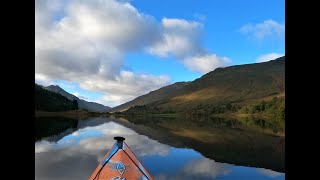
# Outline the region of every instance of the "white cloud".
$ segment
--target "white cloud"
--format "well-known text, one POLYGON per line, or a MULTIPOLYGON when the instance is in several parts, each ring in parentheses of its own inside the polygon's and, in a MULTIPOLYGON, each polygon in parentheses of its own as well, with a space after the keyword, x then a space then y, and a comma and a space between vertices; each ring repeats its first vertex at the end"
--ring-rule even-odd
MULTIPOLYGON (((91 102, 96 102, 92 100, 91 99, 81 95, 79 92, 73 92, 75 93, 70 93, 73 95, 83 100, 85 100, 91 102)), ((103 104, 102 102, 101 104, 103 104)))
MULTIPOLYGON (((60 80, 79 83, 79 85, 82 89, 103 93, 104 97, 98 100, 106 105, 113 106, 149 92, 149 91, 157 89, 170 83, 170 78, 165 75, 156 76, 149 74, 138 74, 128 71, 124 71, 124 63, 123 59, 128 52, 141 51, 145 50, 150 53, 158 56, 165 57, 173 56, 181 60, 187 68, 201 72, 205 72, 200 64, 195 70, 190 59, 196 59, 196 57, 211 57, 216 56, 207 52, 202 43, 203 27, 201 23, 194 21, 189 21, 182 19, 175 19, 163 18, 161 22, 157 22, 155 18, 151 16, 140 12, 127 1, 105 0, 58 0, 54 1, 50 0, 36 0, 35 5, 35 74, 36 82, 45 85, 52 83, 53 81, 60 80)), ((224 66, 224 60, 219 58, 207 60, 212 70, 217 66, 224 66)), ((204 59, 200 62, 204 64, 204 59)))
POLYGON ((201 23, 193 21, 188 21, 181 19, 173 19, 163 18, 162 21, 163 33, 162 40, 157 42, 150 48, 148 50, 149 53, 163 57, 167 57, 172 56, 182 60, 183 64, 190 70, 202 73, 206 73, 213 70, 218 67, 224 66, 230 62, 231 62, 229 58, 223 57, 221 58, 214 54, 209 53, 203 46, 202 39, 203 34, 202 30, 203 26, 201 23))
POLYGON ((213 70, 219 67, 222 67, 231 62, 227 57, 218 57, 217 55, 213 54, 206 54, 208 55, 199 56, 195 56, 190 58, 186 58, 184 61, 184 64, 190 69, 194 71, 199 72, 204 74, 213 70))
POLYGON ((258 40, 262 40, 266 38, 274 37, 279 38, 283 38, 285 35, 285 25, 283 24, 281 24, 273 20, 269 19, 270 20, 266 20, 261 23, 253 24, 250 23, 245 25, 240 28, 240 32, 249 36, 249 37, 253 37, 253 38, 258 40))
POLYGON ((62 1, 66 4, 60 7, 59 11, 51 11, 52 2, 54 5, 56 1, 48 1, 45 6, 37 6, 39 1, 36 1, 36 11, 35 16, 36 20, 35 57, 35 67, 36 73, 41 73, 56 79, 72 80, 82 76, 86 76, 89 74, 94 74, 102 76, 106 78, 111 78, 118 73, 123 65, 122 57, 125 52, 140 49, 146 45, 152 43, 157 37, 157 26, 155 21, 152 17, 141 14, 132 6, 128 3, 122 3, 111 0, 100 1, 96 0, 88 1, 62 1), (66 15, 58 21, 53 18, 62 12, 66 15))
POLYGON ((46 86, 52 85, 53 83, 53 81, 51 80, 45 75, 37 73, 35 73, 35 83, 40 84, 46 86))
POLYGON ((277 58, 284 56, 284 54, 274 53, 270 53, 268 54, 262 55, 257 58, 255 62, 264 62, 276 59, 277 58))
POLYGON ((189 21, 182 19, 174 19, 162 18, 162 39, 156 42, 153 46, 148 49, 149 53, 163 57, 175 56, 179 58, 183 58, 187 56, 193 55, 199 52, 199 51, 203 51, 201 46, 202 30, 202 24, 194 21, 189 21))
POLYGON ((112 107, 114 107, 120 104, 122 104, 126 102, 130 101, 137 97, 137 96, 130 95, 116 94, 111 94, 113 95, 109 94, 111 95, 105 95, 102 97, 96 100, 95 102, 103 104, 107 104, 111 106, 112 107))
POLYGON ((81 82, 80 87, 86 90, 98 91, 103 92, 108 92, 101 98, 96 100, 97 103, 107 104, 112 107, 123 103, 131 100, 138 96, 145 94, 160 87, 167 85, 170 81, 169 77, 164 75, 160 76, 156 76, 145 74, 136 74, 129 71, 122 71, 113 79, 104 79, 100 77, 90 78, 82 78, 81 82))
POLYGON ((160 39, 160 28, 154 17, 140 13, 128 2, 121 2, 113 0, 93 0, 89 1, 79 0, 64 1, 64 0, 51 1, 47 0, 37 0, 35 4, 35 73, 36 82, 45 85, 51 84, 53 80, 65 80, 79 83, 82 88, 109 94, 117 93, 124 96, 141 95, 146 92, 159 88, 165 85, 169 84, 169 78, 162 76, 154 76, 146 74, 135 74, 132 72, 123 72, 123 57, 126 52, 141 50, 145 47, 160 39))
POLYGON ((81 87, 82 88, 88 90, 96 90, 101 91, 112 92, 112 94, 116 94, 137 95, 143 93, 149 92, 151 90, 157 87, 162 86, 168 83, 169 81, 169 77, 164 75, 162 76, 157 76, 142 74, 135 74, 129 71, 121 71, 119 74, 114 77, 114 79, 107 80, 102 77, 97 76, 93 79, 89 78, 82 78, 81 87))
POLYGON ((78 97, 79 97, 80 94, 78 92, 75 92, 71 94, 75 96, 78 97))

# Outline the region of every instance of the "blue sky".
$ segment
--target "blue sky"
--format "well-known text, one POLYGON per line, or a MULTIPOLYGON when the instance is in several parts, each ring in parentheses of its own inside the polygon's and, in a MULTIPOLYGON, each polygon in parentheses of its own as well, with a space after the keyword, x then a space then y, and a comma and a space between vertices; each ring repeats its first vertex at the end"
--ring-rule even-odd
POLYGON ((205 46, 213 52, 224 55, 232 59, 234 64, 241 64, 252 63, 261 55, 273 52, 284 54, 284 39, 273 39, 265 40, 262 42, 247 38, 238 30, 247 23, 257 24, 270 19, 282 24, 285 22, 285 0, 239 0, 235 1, 231 0, 176 0, 172 1, 166 0, 155 0, 150 3, 146 3, 146 0, 133 0, 132 3, 138 9, 145 13, 151 14, 160 21, 162 17, 175 18, 179 18, 203 22, 205 33, 205 39, 204 37, 205 46), (197 16, 201 16, 205 19, 202 20, 197 16))
POLYGON ((57 84, 68 92, 87 100, 101 103, 112 107, 121 104, 150 91, 178 81, 191 81, 218 67, 267 61, 284 55, 285 51, 284 37, 285 21, 285 13, 284 0, 240 0, 236 1, 226 0, 177 0, 173 1, 165 0, 132 0, 128 1, 120 0, 89 1, 63 0, 36 0, 35 23, 35 79, 37 83, 45 85, 57 84))

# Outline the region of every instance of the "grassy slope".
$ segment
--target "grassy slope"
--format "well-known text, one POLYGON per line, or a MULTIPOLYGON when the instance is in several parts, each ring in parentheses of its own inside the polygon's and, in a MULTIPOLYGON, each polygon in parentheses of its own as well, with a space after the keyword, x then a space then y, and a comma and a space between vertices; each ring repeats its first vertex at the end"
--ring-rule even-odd
POLYGON ((157 107, 163 109, 172 109, 176 111, 184 111, 195 108, 198 104, 224 105, 230 103, 234 104, 245 105, 263 100, 263 99, 268 100, 275 96, 284 96, 285 84, 284 85, 285 77, 284 69, 285 65, 285 57, 284 57, 268 62, 234 66, 223 68, 219 68, 202 76, 202 77, 191 82, 174 92, 174 95, 167 95, 167 97, 161 99, 147 104, 150 107, 157 107))
POLYGON ((140 96, 131 101, 130 101, 119 106, 115 107, 108 111, 110 111, 110 112, 127 110, 129 108, 136 105, 143 105, 153 103, 162 99, 175 96, 182 88, 188 84, 190 84, 187 82, 178 82, 171 85, 163 87, 155 91, 152 91, 147 94, 140 96))

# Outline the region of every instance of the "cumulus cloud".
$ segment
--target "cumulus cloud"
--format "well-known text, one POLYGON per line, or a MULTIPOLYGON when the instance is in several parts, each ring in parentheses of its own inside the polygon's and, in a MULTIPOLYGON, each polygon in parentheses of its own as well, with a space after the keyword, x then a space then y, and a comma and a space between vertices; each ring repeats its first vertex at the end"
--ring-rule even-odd
POLYGON ((141 48, 154 41, 157 36, 157 26, 154 19, 150 16, 141 14, 132 6, 128 2, 121 3, 113 0, 103 1, 61 1, 65 6, 58 6, 61 8, 55 11, 51 8, 55 6, 55 1, 47 1, 45 7, 43 2, 36 1, 36 10, 35 17, 36 21, 35 56, 35 61, 36 73, 40 73, 45 74, 53 78, 71 80, 90 74, 99 75, 106 78, 111 78, 120 71, 123 64, 122 58, 123 53, 141 48), (53 17, 61 13, 65 15, 58 20, 53 17), (147 33, 150 37, 146 36, 147 33))
POLYGON ((203 46, 203 24, 195 21, 189 21, 182 19, 174 19, 162 18, 162 32, 163 30, 162 40, 157 42, 152 46, 148 50, 149 53, 163 57, 167 57, 172 56, 177 58, 181 60, 184 65, 189 69, 201 73, 206 73, 215 69, 215 68, 225 66, 231 60, 225 57, 219 57, 215 54, 209 53, 203 46))
POLYGON ((255 62, 264 62, 276 59, 277 58, 284 56, 284 54, 274 53, 270 53, 268 54, 262 55, 257 58, 255 62))
POLYGON ((201 46, 202 30, 203 25, 197 22, 193 21, 189 21, 182 19, 174 19, 162 18, 162 39, 154 44, 149 50, 150 53, 157 55, 161 57, 175 56, 179 58, 183 58, 197 53, 200 51, 203 51, 201 46))
MULTIPOLYGON (((125 72, 121 70, 124 65, 123 58, 124 54, 128 52, 140 50, 161 38, 160 27, 153 17, 139 12, 128 2, 121 2, 113 0, 105 0, 101 1, 95 0, 90 1, 78 0, 67 1, 63 0, 52 1, 48 0, 36 0, 35 9, 35 78, 38 83, 47 85, 54 80, 62 80, 78 82, 82 88, 89 90, 93 90, 111 94, 117 93, 129 97, 136 96, 163 86, 169 84, 170 81, 168 77, 141 74, 137 75, 132 72, 125 72)), ((113 104, 116 104, 123 101, 117 101, 113 104)))
POLYGON ((231 61, 229 58, 225 57, 219 57, 215 54, 205 54, 207 55, 200 56, 196 56, 188 58, 187 57, 184 61, 184 64, 191 70, 202 73, 204 74, 213 70, 219 67, 222 67, 230 63, 231 61))
POLYGON ((103 104, 107 104, 111 106, 112 107, 114 107, 118 105, 132 100, 138 96, 132 95, 116 94, 107 94, 109 95, 105 95, 95 101, 95 102, 103 104))
POLYGON ((48 86, 54 84, 52 80, 45 75, 43 74, 35 73, 35 83, 40 84, 46 86, 48 86))
POLYGON ((253 38, 259 40, 263 40, 267 38, 273 37, 278 38, 283 38, 285 34, 285 25, 277 22, 271 19, 267 20, 266 20, 261 23, 254 24, 250 23, 245 25, 240 28, 240 32, 253 38))
POLYGON ((46 86, 56 80, 61 80, 79 83, 82 89, 105 93, 98 101, 110 106, 118 105, 148 92, 169 84, 171 79, 166 75, 156 76, 149 74, 137 74, 133 72, 124 70, 124 57, 128 52, 145 51, 164 58, 171 56, 179 59, 189 69, 203 73, 202 64, 198 65, 199 57, 203 57, 200 63, 209 63, 211 69, 224 65, 224 58, 209 58, 215 55, 208 52, 203 46, 202 40, 203 32, 203 24, 198 22, 172 18, 163 18, 160 23, 152 16, 140 12, 127 1, 105 0, 55 0, 36 0, 35 5, 35 81, 46 86), (201 67, 194 68, 191 64, 201 67))
POLYGON ((99 77, 94 78, 96 79, 83 78, 82 80, 81 87, 85 89, 112 92, 115 94, 120 93, 118 94, 136 95, 140 93, 144 93, 150 90, 163 85, 167 82, 169 81, 169 77, 164 75, 162 76, 157 76, 142 74, 135 74, 129 71, 121 71, 118 76, 117 74, 114 79, 110 80, 104 80, 106 79, 99 77))
POLYGON ((108 92, 108 93, 96 101, 103 104, 107 104, 111 106, 115 106, 126 102, 131 100, 140 95, 145 94, 153 90, 168 84, 170 80, 169 76, 164 75, 158 76, 149 75, 145 74, 136 74, 132 72, 128 71, 124 71, 122 70, 119 74, 114 77, 114 79, 106 79, 102 77, 97 76, 93 79, 84 77, 81 82, 80 87, 87 90, 97 91, 104 92, 108 92))

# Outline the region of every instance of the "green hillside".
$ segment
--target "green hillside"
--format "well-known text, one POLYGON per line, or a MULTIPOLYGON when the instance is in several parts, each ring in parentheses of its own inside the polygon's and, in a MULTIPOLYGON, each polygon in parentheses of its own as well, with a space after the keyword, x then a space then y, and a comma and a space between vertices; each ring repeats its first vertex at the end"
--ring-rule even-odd
POLYGON ((166 98, 173 97, 179 93, 183 87, 189 84, 189 82, 178 82, 171 85, 166 86, 154 91, 149 92, 149 93, 138 97, 133 100, 116 107, 115 107, 110 110, 108 110, 112 112, 117 111, 122 111, 134 106, 139 105, 143 105, 153 103, 161 100, 166 98))
MULTIPOLYGON (((129 112, 142 111, 153 112, 157 111, 162 112, 186 112, 200 107, 201 106, 226 106, 230 104, 233 106, 240 107, 265 100, 270 100, 275 96, 284 96, 285 86, 285 56, 268 62, 233 66, 222 68, 218 68, 193 81, 186 84, 177 91, 165 91, 167 94, 160 99, 155 97, 156 100, 150 103, 131 104, 131 106, 140 105, 130 109, 129 112)), ((152 95, 159 91, 164 91, 164 89, 162 88, 149 94, 148 98, 153 99, 152 95)), ((143 100, 144 95, 137 98, 138 99, 143 100)))
POLYGON ((35 85, 35 110, 37 110, 53 112, 63 111, 70 110, 78 109, 78 104, 76 100, 72 101, 61 95, 57 93, 51 92, 36 84, 35 85))

